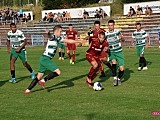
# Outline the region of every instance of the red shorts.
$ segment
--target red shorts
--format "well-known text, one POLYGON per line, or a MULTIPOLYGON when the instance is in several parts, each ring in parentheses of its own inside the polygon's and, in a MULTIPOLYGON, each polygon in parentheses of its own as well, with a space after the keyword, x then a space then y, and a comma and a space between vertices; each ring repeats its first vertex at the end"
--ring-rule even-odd
POLYGON ((67 50, 76 50, 76 44, 67 44, 67 50))
POLYGON ((107 53, 104 51, 102 51, 99 58, 100 58, 100 61, 102 59, 106 59, 107 57, 107 53))
POLYGON ((100 59, 98 59, 100 58, 92 55, 93 54, 86 53, 86 58, 88 61, 90 63, 94 61, 96 61, 100 66, 101 62, 100 59))

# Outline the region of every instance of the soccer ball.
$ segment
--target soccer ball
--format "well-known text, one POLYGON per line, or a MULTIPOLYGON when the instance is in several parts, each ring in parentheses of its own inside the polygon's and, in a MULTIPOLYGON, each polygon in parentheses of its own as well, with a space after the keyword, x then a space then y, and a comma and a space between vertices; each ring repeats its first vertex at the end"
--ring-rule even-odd
POLYGON ((95 91, 99 91, 102 90, 102 84, 99 82, 95 82, 93 86, 93 88, 95 91))

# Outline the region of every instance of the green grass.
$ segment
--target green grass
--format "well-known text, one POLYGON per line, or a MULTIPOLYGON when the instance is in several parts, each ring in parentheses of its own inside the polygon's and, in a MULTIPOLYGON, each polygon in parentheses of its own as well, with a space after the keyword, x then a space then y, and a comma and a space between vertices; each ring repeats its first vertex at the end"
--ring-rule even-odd
MULTIPOLYGON (((74 65, 70 65, 68 58, 63 61, 58 61, 58 56, 56 55, 53 61, 58 65, 62 72, 61 76, 58 77, 46 83, 46 89, 42 90, 40 86, 38 85, 32 90, 32 94, 26 95, 23 94, 23 91, 27 88, 31 81, 29 76, 29 72, 23 67, 21 61, 18 59, 16 63, 16 76, 18 83, 14 84, 8 83, 9 78, 10 80, 9 59, 9 55, 6 51, 6 48, 0 48, 0 56, 1 54, 0 63, 0 119, 3 120, 71 120, 159 120, 160 116, 151 116, 151 111, 156 111, 160 110, 160 106, 159 102, 160 98, 160 74, 159 69, 160 53, 160 49, 156 48, 150 48, 146 50, 145 55, 148 62, 148 71, 137 71, 138 63, 138 58, 135 52, 135 48, 129 49, 124 47, 125 63, 125 74, 123 78, 123 82, 121 86, 114 87, 112 83, 114 81, 110 75, 111 73, 106 66, 105 69, 107 77, 102 79, 98 77, 93 81, 100 81, 105 89, 101 91, 95 91, 92 89, 87 87, 85 83, 86 75, 91 65, 86 61, 85 56, 85 52, 88 47, 79 47, 77 51, 77 63, 74 65)), ((27 47, 28 55, 28 62, 32 67, 36 72, 38 68, 38 60, 44 49, 44 47, 27 47)))

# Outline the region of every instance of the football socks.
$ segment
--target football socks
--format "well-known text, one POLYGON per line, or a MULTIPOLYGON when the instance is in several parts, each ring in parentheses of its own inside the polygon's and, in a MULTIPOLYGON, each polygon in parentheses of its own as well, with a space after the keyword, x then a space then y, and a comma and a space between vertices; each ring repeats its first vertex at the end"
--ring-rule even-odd
POLYGON ((45 82, 54 78, 55 77, 60 76, 55 72, 53 72, 51 73, 44 78, 45 82))

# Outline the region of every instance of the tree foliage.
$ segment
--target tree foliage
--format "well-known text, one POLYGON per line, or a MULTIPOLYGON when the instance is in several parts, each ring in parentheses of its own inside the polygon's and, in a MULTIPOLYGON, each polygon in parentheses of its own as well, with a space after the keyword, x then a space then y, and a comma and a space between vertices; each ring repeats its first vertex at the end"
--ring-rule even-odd
POLYGON ((45 9, 56 9, 71 8, 80 7, 85 5, 88 4, 98 3, 99 0, 43 0, 44 8, 45 9))

